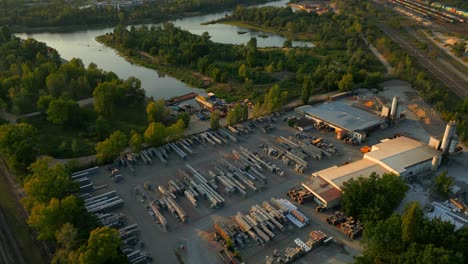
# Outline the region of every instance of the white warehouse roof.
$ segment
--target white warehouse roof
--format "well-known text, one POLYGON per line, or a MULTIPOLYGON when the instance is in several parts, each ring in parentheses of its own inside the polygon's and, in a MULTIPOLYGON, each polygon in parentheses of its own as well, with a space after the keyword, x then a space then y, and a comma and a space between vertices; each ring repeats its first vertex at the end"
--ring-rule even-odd
POLYGON ((380 143, 373 146, 371 152, 369 152, 364 155, 364 159, 374 161, 387 169, 399 175, 404 173, 408 167, 431 159, 439 153, 436 150, 421 142, 416 140, 405 137, 396 137, 398 138, 382 140, 380 143))
POLYGON ((373 146, 371 152, 366 153, 362 159, 342 166, 335 166, 313 173, 314 176, 319 176, 332 185, 341 190, 342 184, 349 180, 360 176, 368 177, 373 171, 380 175, 387 173, 393 173, 400 175, 404 173, 408 167, 431 160, 435 155, 440 155, 436 150, 421 142, 405 137, 398 137, 394 139, 387 139, 380 141, 383 142, 373 146))
POLYGON ((319 176, 332 185, 341 190, 343 183, 353 178, 361 177, 368 177, 373 171, 380 175, 391 172, 378 164, 372 161, 363 159, 341 166, 334 166, 330 168, 317 172, 313 174, 319 176))

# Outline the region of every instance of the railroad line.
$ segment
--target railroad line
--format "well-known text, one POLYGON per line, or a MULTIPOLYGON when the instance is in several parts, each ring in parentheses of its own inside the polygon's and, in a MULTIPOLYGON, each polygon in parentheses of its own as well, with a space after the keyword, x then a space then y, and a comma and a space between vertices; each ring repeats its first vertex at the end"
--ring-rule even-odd
POLYGON ((0 207, 0 263, 9 264, 26 264, 14 236, 12 234, 9 226, 2 209, 0 207))
POLYGON ((435 62, 427 57, 427 56, 405 40, 400 37, 398 33, 394 30, 385 25, 381 23, 377 23, 377 25, 387 36, 404 49, 421 64, 421 66, 425 68, 446 85, 458 96, 463 99, 467 98, 468 92, 468 84, 462 80, 460 80, 449 75, 445 72, 451 72, 445 66, 435 62))

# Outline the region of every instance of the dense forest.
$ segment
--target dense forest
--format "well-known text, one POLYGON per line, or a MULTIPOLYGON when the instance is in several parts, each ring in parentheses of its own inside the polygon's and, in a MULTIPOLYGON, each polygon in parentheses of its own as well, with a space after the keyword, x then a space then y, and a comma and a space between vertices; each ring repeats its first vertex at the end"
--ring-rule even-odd
POLYGON ((157 1, 148 1, 141 5, 129 7, 123 7, 119 9, 112 6, 96 6, 94 1, 73 0, 75 1, 56 0, 45 3, 43 1, 9 0, 0 0, 0 25, 9 25, 15 28, 20 28, 51 27, 90 25, 97 25, 101 24, 110 25, 118 23, 135 23, 145 21, 163 21, 175 18, 180 15, 202 13, 230 8, 240 4, 250 4, 268 2, 265 0, 225 0, 221 1, 215 0, 179 0, 157 1))

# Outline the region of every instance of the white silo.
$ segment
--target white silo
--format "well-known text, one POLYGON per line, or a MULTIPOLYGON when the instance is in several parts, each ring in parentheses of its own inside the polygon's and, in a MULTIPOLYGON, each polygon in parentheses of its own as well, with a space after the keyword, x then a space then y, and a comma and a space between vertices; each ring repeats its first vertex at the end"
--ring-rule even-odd
MULTIPOLYGON (((455 153, 456 147, 458 143, 458 137, 455 135, 451 138, 448 149, 449 154, 451 154, 455 153)), ((453 134, 455 134, 454 132, 453 134)))
POLYGON ((455 121, 451 121, 447 124, 446 128, 442 141, 440 148, 441 151, 446 152, 448 151, 450 140, 454 134, 455 126, 455 121))

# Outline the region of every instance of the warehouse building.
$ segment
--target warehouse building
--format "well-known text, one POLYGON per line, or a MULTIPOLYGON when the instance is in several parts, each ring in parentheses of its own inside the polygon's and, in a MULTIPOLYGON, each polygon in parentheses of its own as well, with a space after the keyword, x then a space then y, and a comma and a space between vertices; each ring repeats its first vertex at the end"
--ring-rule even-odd
POLYGON ((353 137, 359 142, 363 141, 365 139, 368 132, 379 128, 385 124, 385 117, 382 117, 344 103, 339 101, 331 101, 312 106, 307 105, 296 108, 296 112, 302 115, 306 118, 313 120, 317 123, 321 122, 333 128, 337 134, 337 138, 340 139, 346 135, 353 137))
POLYGON ((440 164, 441 160, 441 153, 435 149, 419 141, 402 136, 392 139, 384 139, 380 143, 373 146, 370 152, 366 153, 361 160, 341 166, 335 166, 313 173, 310 179, 302 183, 302 186, 314 194, 317 202, 329 208, 339 205, 342 192, 343 183, 351 179, 359 177, 366 177, 375 172, 380 175, 387 173, 392 173, 404 177, 408 177, 422 173, 431 170, 436 170, 440 164))

